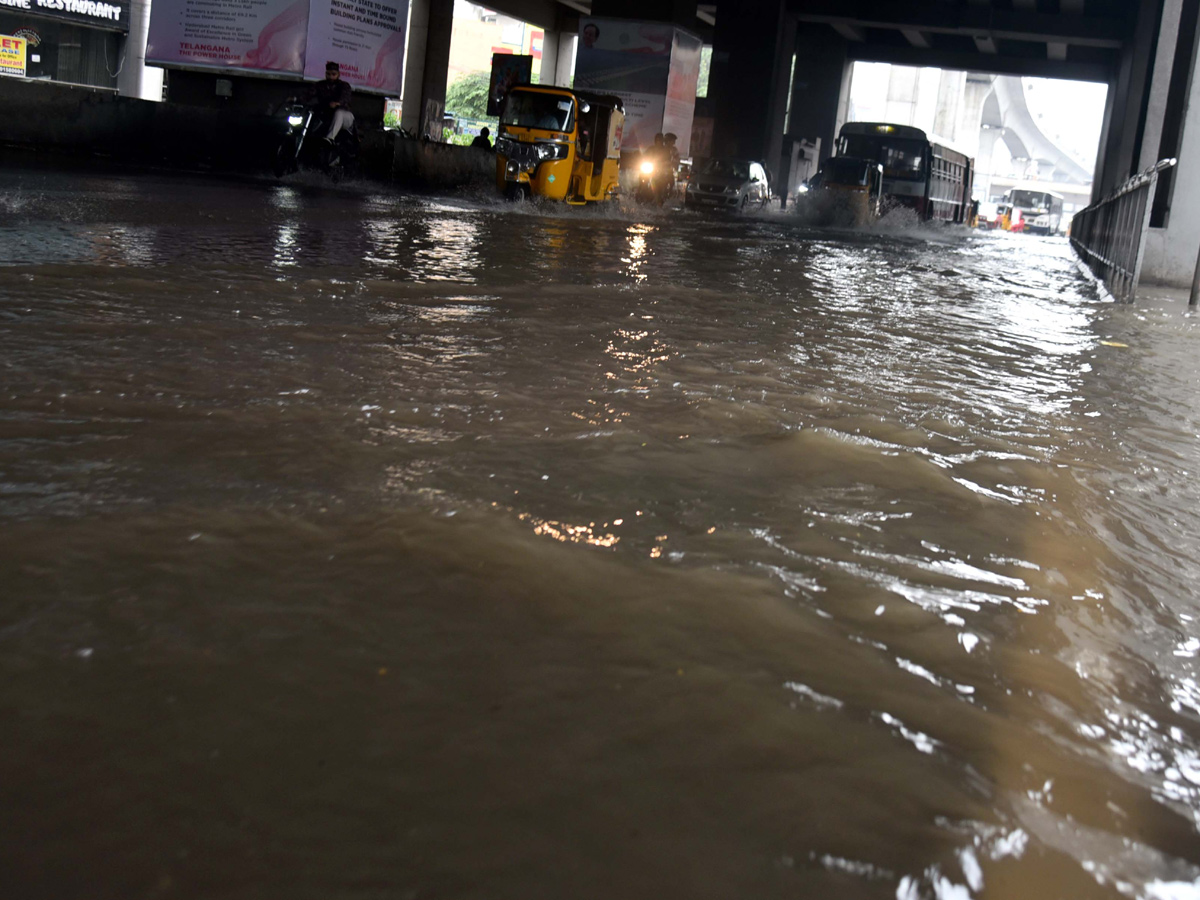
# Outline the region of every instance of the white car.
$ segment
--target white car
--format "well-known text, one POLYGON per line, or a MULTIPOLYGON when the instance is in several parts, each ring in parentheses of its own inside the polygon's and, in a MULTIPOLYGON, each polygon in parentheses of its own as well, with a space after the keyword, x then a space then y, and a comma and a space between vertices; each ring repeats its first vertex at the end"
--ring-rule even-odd
POLYGON ((770 198, 769 180, 764 165, 757 161, 716 157, 709 159, 693 170, 686 188, 684 202, 686 208, 701 208, 744 209, 750 206, 758 208, 764 206, 770 198))

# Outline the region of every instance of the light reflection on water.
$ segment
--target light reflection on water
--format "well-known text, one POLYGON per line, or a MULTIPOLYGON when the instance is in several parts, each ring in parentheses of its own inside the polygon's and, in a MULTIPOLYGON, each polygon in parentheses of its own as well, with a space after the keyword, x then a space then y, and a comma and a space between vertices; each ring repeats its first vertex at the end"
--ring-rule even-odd
POLYGON ((22 785, 21 845, 0 860, 18 886, 45 885, 39 861, 63 862, 132 893, 160 883, 283 885, 291 896, 371 896, 371 885, 445 895, 610 895, 918 897, 1196 897, 1200 891, 1200 722, 1195 327, 1176 310, 1115 306, 1095 297, 1061 241, 937 231, 812 232, 777 214, 734 220, 619 211, 571 211, 287 188, 14 174, 0 248, 0 331, 7 351, 0 414, 1 707, 29 733, 0 750, 5 782, 22 785))

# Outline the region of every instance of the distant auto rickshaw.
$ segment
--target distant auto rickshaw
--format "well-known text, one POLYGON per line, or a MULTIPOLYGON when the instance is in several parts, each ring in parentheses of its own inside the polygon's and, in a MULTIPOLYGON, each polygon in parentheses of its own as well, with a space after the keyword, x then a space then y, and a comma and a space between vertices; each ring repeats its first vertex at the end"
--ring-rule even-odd
POLYGON ((882 194, 883 166, 872 159, 835 156, 826 160, 814 180, 817 191, 809 195, 818 206, 821 218, 831 224, 859 226, 868 224, 878 219, 882 212, 882 194))
POLYGON ((607 200, 616 196, 618 188, 618 171, 625 116, 620 98, 575 91, 559 87, 519 86, 508 92, 502 111, 496 143, 498 188, 508 196, 528 195, 564 201, 575 206, 607 200))

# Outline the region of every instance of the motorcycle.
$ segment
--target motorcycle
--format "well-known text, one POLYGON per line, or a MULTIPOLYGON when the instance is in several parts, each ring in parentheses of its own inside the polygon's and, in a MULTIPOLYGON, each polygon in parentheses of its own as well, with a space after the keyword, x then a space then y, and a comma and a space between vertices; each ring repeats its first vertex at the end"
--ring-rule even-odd
POLYGON ((669 165, 660 160, 645 158, 638 166, 639 182, 635 194, 635 200, 640 203, 652 203, 661 207, 671 194, 675 182, 674 173, 669 165))
POLYGON ((342 129, 332 143, 317 136, 326 130, 327 125, 315 111, 291 97, 285 104, 283 111, 286 121, 286 132, 275 153, 274 172, 277 178, 296 172, 302 164, 317 167, 336 182, 356 163, 358 155, 358 135, 354 126, 342 129))

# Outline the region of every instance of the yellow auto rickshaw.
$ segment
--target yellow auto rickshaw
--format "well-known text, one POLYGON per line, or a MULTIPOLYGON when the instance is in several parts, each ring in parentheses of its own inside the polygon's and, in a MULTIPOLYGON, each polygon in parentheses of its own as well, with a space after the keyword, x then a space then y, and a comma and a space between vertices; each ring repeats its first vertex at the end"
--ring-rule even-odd
POLYGON ((496 143, 498 188, 508 196, 528 195, 560 200, 576 206, 615 198, 618 188, 618 168, 625 116, 621 100, 616 97, 574 91, 559 87, 521 86, 512 89, 504 100, 496 143))
POLYGON ((868 225, 878 219, 882 213, 882 190, 883 166, 871 159, 835 156, 828 159, 823 163, 815 181, 819 191, 811 195, 819 207, 818 211, 825 224, 860 226, 868 225))

